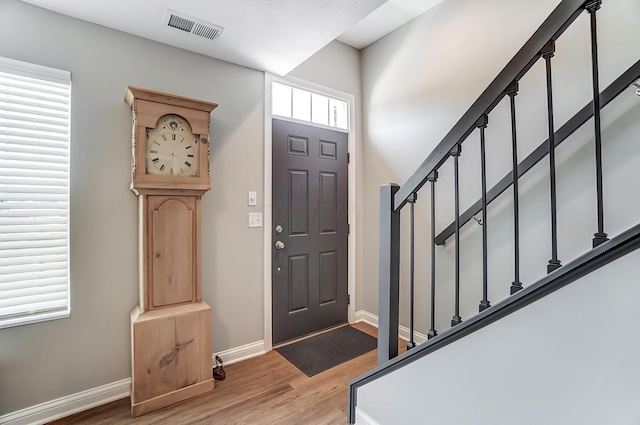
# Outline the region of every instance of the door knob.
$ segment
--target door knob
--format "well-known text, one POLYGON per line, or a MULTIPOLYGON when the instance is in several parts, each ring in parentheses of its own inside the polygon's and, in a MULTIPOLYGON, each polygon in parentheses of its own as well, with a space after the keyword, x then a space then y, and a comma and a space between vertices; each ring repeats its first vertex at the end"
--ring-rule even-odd
POLYGON ((281 241, 276 241, 274 245, 277 250, 280 250, 285 248, 285 244, 281 241))
POLYGON ((282 226, 278 224, 277 226, 276 224, 275 231, 278 235, 279 234, 283 231, 283 227, 282 226))

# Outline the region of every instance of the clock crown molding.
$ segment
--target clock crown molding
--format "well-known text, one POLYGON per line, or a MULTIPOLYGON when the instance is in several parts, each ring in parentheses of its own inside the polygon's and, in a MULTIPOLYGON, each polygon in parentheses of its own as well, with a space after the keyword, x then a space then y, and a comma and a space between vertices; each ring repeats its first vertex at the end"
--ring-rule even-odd
POLYGON ((211 112, 218 107, 217 103, 203 101, 146 89, 131 86, 127 86, 124 101, 135 111, 134 102, 137 99, 183 107, 207 112, 211 112))

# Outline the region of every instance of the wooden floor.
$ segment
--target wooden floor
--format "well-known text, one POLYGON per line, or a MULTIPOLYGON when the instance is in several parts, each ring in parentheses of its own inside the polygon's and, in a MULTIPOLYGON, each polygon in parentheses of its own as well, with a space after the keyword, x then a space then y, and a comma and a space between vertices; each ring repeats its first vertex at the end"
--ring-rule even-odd
MULTIPOLYGON (((71 424, 132 424, 177 425, 181 424, 286 425, 321 425, 346 424, 347 408, 347 385, 350 380, 375 367, 378 353, 374 350, 357 358, 309 378, 275 351, 241 362, 225 366, 226 381, 216 381, 216 388, 211 392, 142 416, 134 419, 130 416, 130 398, 124 399, 53 422, 54 425, 71 424)), ((354 327, 377 337, 377 328, 359 322, 354 327)), ((400 340, 400 352, 406 351, 406 343, 400 340)))

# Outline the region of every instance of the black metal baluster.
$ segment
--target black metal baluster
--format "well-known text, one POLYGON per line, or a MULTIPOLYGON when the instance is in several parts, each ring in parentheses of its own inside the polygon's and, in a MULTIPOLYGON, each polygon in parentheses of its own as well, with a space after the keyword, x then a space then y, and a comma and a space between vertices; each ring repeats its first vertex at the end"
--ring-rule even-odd
POLYGON ((437 171, 433 171, 426 179, 431 183, 431 328, 428 333, 428 340, 438 335, 435 327, 435 294, 436 276, 435 272, 436 258, 435 248, 436 249, 435 239, 436 235, 435 230, 435 216, 436 212, 435 205, 435 186, 438 176, 437 171))
POLYGON ((452 327, 461 323, 462 319, 460 316, 460 235, 459 199, 459 157, 461 153, 461 144, 457 143, 449 153, 453 156, 454 166, 455 205, 454 209, 455 211, 455 312, 450 323, 452 327))
POLYGON ((593 248, 608 240, 608 236, 604 229, 603 183, 602 170, 601 122, 600 109, 599 73, 598 68, 597 34, 596 15, 596 11, 601 7, 601 0, 595 0, 586 4, 585 7, 590 14, 591 30, 592 77, 593 81, 593 109, 595 137, 596 184, 597 210, 597 233, 594 234, 593 243, 593 248))
POLYGON ((417 193, 412 193, 407 199, 407 201, 410 205, 410 321, 409 340, 407 344, 407 350, 413 349, 416 345, 414 341, 414 287, 415 265, 415 259, 414 214, 414 208, 417 197, 417 193))
POLYGON ((555 150, 553 108, 551 60, 555 52, 555 42, 552 40, 543 48, 541 53, 543 58, 545 59, 546 71, 547 96, 549 145, 550 183, 551 209, 551 215, 552 257, 549 261, 547 267, 548 274, 560 267, 561 263, 558 258, 557 235, 557 211, 556 188, 555 150))
POLYGON ((507 89, 506 92, 510 99, 511 130, 512 142, 512 147, 513 199, 514 233, 514 280, 511 285, 510 290, 511 295, 522 289, 522 284, 520 281, 520 255, 519 232, 519 192, 518 169, 517 135, 515 97, 518 93, 519 87, 518 81, 513 81, 507 89))
POLYGON ((480 302, 479 307, 479 311, 481 312, 491 306, 488 300, 488 258, 487 235, 487 190, 486 167, 485 133, 485 130, 488 124, 488 116, 484 113, 476 124, 480 131, 480 145, 481 167, 482 204, 482 218, 480 223, 482 227, 482 246, 483 268, 482 282, 483 294, 483 298, 480 302))

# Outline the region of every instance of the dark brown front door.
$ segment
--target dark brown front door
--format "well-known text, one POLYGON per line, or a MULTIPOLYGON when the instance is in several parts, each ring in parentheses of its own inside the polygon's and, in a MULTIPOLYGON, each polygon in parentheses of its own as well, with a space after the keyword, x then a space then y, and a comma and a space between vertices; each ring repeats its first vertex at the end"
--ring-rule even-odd
POLYGON ((273 136, 272 277, 273 344, 279 343, 347 322, 348 318, 348 227, 347 152, 348 138, 346 133, 281 120, 273 119, 273 136))

